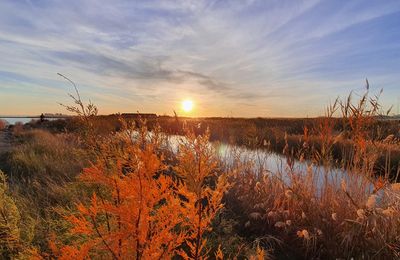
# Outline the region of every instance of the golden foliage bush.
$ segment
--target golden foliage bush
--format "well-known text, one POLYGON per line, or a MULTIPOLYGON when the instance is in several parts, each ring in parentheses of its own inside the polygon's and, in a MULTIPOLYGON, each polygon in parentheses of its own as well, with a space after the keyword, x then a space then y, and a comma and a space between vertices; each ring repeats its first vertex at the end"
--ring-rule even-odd
POLYGON ((211 231, 211 224, 218 211, 224 207, 221 202, 225 191, 228 189, 227 174, 217 174, 218 166, 218 162, 214 151, 210 145, 209 140, 209 131, 205 135, 196 137, 193 133, 189 133, 179 147, 179 152, 177 158, 179 164, 174 168, 179 177, 183 178, 183 184, 182 189, 185 202, 185 222, 187 226, 187 231, 186 246, 190 249, 188 253, 182 250, 178 253, 185 259, 205 259, 209 252, 206 247, 207 239, 204 238, 204 234, 211 231))
POLYGON ((72 226, 71 233, 80 237, 68 245, 58 245, 56 240, 51 242, 54 255, 62 259, 82 259, 86 257, 101 257, 117 259, 167 259, 180 254, 186 259, 203 259, 208 253, 204 234, 210 231, 211 221, 222 207, 221 200, 227 185, 224 176, 215 177, 217 164, 210 162, 213 153, 210 149, 207 136, 196 137, 192 135, 185 144, 181 145, 177 158, 178 162, 176 169, 178 179, 172 175, 162 152, 160 133, 154 131, 150 133, 143 127, 136 132, 126 129, 120 134, 114 135, 99 145, 96 161, 79 176, 79 180, 87 184, 95 185, 99 188, 93 193, 90 203, 77 203, 77 213, 65 215, 72 226), (207 182, 214 182, 213 187, 207 182))

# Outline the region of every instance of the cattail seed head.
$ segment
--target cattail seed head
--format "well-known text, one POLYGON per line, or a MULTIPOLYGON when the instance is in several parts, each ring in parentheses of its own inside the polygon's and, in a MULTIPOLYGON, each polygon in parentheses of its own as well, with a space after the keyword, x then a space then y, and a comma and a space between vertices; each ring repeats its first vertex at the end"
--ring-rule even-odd
POLYGON ((249 216, 250 218, 255 220, 260 219, 262 218, 260 213, 258 212, 253 212, 249 214, 249 216))
POLYGON ((347 190, 347 185, 344 179, 342 179, 341 182, 341 186, 342 190, 346 192, 347 190))
POLYGON ((285 191, 285 196, 289 199, 291 199, 293 195, 293 191, 289 189, 285 191))
POLYGON ((285 227, 285 223, 280 221, 276 222, 274 226, 277 228, 281 228, 285 227))
POLYGON ((389 207, 389 208, 383 210, 382 213, 384 215, 388 217, 393 217, 395 213, 395 210, 393 208, 389 207))
POLYGON ((363 209, 358 209, 357 212, 356 211, 358 217, 362 219, 364 219, 366 217, 365 212, 363 209))
POLYGON ((302 237, 307 240, 311 239, 310 238, 310 235, 308 231, 305 229, 304 229, 300 232, 302 233, 302 237))
POLYGON ((257 182, 255 186, 255 190, 256 192, 260 192, 261 190, 261 186, 262 186, 260 182, 257 182))
POLYGON ((276 217, 277 213, 276 215, 276 212, 272 211, 269 211, 267 215, 268 218, 272 218, 276 217))

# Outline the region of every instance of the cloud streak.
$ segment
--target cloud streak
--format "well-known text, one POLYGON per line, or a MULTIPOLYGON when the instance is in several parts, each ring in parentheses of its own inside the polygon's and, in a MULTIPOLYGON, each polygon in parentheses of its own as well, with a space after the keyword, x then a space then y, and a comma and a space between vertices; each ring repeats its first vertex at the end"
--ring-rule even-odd
POLYGON ((47 0, 31 1, 0 1, 0 93, 7 93, 7 98, 0 97, 0 110, 7 114, 17 111, 14 100, 24 100, 26 111, 42 112, 43 106, 34 105, 30 92, 43 97, 47 111, 60 110, 56 105, 57 95, 67 91, 69 86, 56 76, 57 71, 66 74, 79 84, 84 94, 95 98, 100 107, 106 107, 104 113, 139 110, 160 113, 169 113, 175 109, 181 98, 193 97, 199 104, 197 113, 202 116, 225 115, 228 111, 241 116, 301 116, 318 114, 330 99, 363 85, 365 77, 369 78, 372 86, 384 87, 388 97, 383 99, 387 107, 396 102, 399 77, 397 72, 400 68, 400 3, 396 1, 299 1, 282 0, 260 1, 170 1, 156 0, 135 2, 122 0, 101 3, 94 0, 51 1, 47 0), (44 88, 54 89, 50 94, 44 88))

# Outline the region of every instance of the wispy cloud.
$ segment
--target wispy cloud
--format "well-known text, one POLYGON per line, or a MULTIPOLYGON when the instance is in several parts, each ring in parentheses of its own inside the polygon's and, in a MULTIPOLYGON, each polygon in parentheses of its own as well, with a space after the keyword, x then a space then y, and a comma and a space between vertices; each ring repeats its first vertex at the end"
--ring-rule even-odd
POLYGON ((400 76, 396 73, 400 67, 400 1, 324 1, 312 0, 296 1, 292 0, 250 1, 165 1, 161 0, 141 1, 129 1, 121 0, 108 2, 91 0, 51 1, 47 0, 25 1, 0 1, 0 112, 9 113, 20 111, 15 100, 24 100, 24 110, 38 113, 45 109, 49 111, 59 110, 56 103, 65 97, 58 97, 68 91, 68 85, 56 76, 57 72, 65 73, 79 83, 83 93, 98 103, 104 113, 135 110, 169 113, 174 109, 181 98, 190 96, 198 101, 197 111, 199 115, 225 115, 229 113, 245 116, 301 116, 318 114, 329 100, 363 85, 364 78, 368 77, 373 86, 383 87, 389 95, 383 100, 388 106, 395 103, 400 76), (41 97, 45 107, 33 100, 32 92, 41 97))

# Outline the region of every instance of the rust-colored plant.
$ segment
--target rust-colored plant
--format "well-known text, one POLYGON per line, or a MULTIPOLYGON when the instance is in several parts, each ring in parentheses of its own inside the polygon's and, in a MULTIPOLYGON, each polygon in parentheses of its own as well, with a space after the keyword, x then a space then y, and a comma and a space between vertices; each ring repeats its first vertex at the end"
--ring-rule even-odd
POLYGON ((6 127, 6 122, 4 120, 0 119, 0 130, 4 130, 6 127))
POLYGON ((205 237, 206 232, 211 232, 210 224, 218 212, 223 206, 221 202, 223 196, 228 187, 227 179, 225 174, 217 175, 218 165, 218 161, 212 148, 209 142, 209 132, 207 131, 205 135, 196 137, 193 133, 188 133, 186 139, 179 145, 178 163, 175 169, 177 173, 183 180, 183 185, 182 189, 185 199, 185 221, 187 228, 188 236, 186 240, 186 244, 189 248, 188 252, 181 250, 180 255, 186 259, 205 259, 208 253, 206 246, 207 239, 205 237))
POLYGON ((167 168, 164 164, 162 155, 157 153, 158 141, 156 134, 151 137, 143 132, 136 140, 132 140, 131 132, 128 131, 103 145, 100 153, 95 164, 85 170, 79 179, 88 184, 96 185, 98 189, 93 195, 89 203, 77 203, 77 213, 67 216, 68 221, 72 224, 71 234, 80 235, 81 239, 54 252, 64 259, 77 258, 81 259, 90 256, 106 257, 116 259, 161 259, 173 256, 186 237, 186 231, 180 226, 183 222, 182 205, 177 192, 179 188, 172 178, 162 173, 167 168))
POLYGON ((116 259, 167 259, 179 254, 187 259, 204 259, 207 255, 205 233, 210 230, 211 222, 222 207, 221 200, 227 185, 224 176, 216 177, 217 161, 208 143, 208 135, 196 137, 190 134, 187 143, 181 145, 177 156, 178 164, 174 169, 181 178, 180 182, 166 163, 162 150, 162 136, 156 129, 151 133, 144 127, 133 130, 126 128, 121 133, 113 135, 108 139, 97 145, 99 150, 95 163, 80 175, 79 180, 95 188, 95 191, 89 200, 83 200, 76 205, 76 212, 64 216, 72 226, 70 234, 79 238, 66 245, 58 245, 54 238, 50 244, 54 254, 61 259, 83 259, 87 257, 102 257, 116 259))

